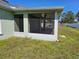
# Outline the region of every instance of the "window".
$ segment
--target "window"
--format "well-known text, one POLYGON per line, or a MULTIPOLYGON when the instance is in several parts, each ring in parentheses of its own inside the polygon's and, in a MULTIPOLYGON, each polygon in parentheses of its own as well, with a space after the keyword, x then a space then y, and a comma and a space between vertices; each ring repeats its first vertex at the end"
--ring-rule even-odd
POLYGON ((53 17, 51 13, 48 13, 44 14, 40 13, 39 14, 37 13, 35 14, 29 14, 29 19, 30 29, 30 33, 35 33, 48 34, 54 34, 54 15, 53 17))
POLYGON ((23 21, 23 14, 17 14, 19 15, 14 15, 15 22, 14 27, 15 25, 15 31, 18 32, 24 32, 24 28, 23 21))

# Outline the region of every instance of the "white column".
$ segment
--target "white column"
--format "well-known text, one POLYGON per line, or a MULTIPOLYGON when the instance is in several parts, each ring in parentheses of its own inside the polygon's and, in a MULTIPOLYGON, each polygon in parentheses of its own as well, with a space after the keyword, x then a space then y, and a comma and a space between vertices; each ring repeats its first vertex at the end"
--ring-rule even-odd
POLYGON ((2 34, 2 29, 1 22, 1 18, 0 20, 0 34, 2 34))
POLYGON ((29 26, 28 15, 27 13, 24 13, 24 32, 26 36, 29 31, 29 26))
POLYGON ((58 39, 58 17, 57 12, 55 12, 55 16, 54 25, 54 34, 56 39, 58 39))

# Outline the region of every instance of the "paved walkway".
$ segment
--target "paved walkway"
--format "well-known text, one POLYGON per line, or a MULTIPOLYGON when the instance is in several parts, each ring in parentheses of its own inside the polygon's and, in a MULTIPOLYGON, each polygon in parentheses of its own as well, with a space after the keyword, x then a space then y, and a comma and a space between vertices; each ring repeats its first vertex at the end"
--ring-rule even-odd
POLYGON ((67 26, 75 28, 79 28, 79 23, 77 24, 78 23, 75 23, 71 24, 64 24, 67 26))

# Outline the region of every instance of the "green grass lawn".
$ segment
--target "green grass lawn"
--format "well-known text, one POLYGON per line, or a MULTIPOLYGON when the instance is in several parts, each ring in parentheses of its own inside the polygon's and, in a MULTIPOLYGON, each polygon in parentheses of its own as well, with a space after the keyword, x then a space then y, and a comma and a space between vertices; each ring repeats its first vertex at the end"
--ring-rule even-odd
POLYGON ((61 26, 63 27, 59 27, 59 40, 60 41, 56 42, 42 41, 32 40, 29 38, 17 38, 13 37, 6 40, 1 40, 0 43, 0 59, 79 59, 79 29, 75 29, 67 27, 61 26), (63 35, 66 37, 61 37, 61 35, 63 35))

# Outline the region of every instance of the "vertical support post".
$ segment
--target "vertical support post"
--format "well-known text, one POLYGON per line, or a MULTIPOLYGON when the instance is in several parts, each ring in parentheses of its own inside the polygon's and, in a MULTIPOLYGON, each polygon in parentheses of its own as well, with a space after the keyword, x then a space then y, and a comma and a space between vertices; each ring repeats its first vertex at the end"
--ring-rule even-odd
POLYGON ((1 26, 2 28, 1 23, 1 18, 0 20, 0 34, 2 34, 2 29, 1 26))
POLYGON ((46 26, 46 14, 44 14, 44 18, 43 23, 44 29, 43 27, 44 31, 45 32, 46 32, 46 28, 45 30, 46 26))
POLYGON ((29 26, 28 15, 27 13, 24 13, 24 18, 23 16, 24 20, 24 32, 26 36, 29 31, 29 26))
POLYGON ((54 34, 57 41, 58 39, 58 17, 57 12, 55 12, 55 16, 54 25, 54 34))

